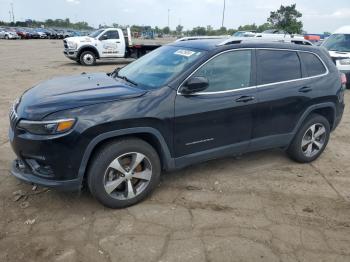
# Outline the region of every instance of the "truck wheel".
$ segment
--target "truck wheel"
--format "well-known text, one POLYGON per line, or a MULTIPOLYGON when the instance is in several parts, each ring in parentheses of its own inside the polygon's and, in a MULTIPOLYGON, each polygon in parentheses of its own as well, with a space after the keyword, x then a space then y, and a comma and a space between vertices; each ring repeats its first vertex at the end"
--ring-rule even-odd
POLYGON ((107 207, 112 208, 123 208, 137 203, 144 199, 159 183, 161 168, 159 157, 153 147, 144 141, 139 139, 128 138, 112 142, 105 145, 96 153, 92 159, 88 174, 88 184, 91 194, 101 203, 107 207))
POLYGON ((308 163, 313 161, 321 155, 325 148, 328 142, 330 135, 330 126, 328 120, 324 117, 317 114, 313 114, 307 118, 300 128, 288 149, 287 152, 292 159, 298 162, 303 163, 308 163))
POLYGON ((82 65, 91 66, 95 65, 96 63, 96 57, 94 53, 90 51, 84 51, 80 56, 80 61, 82 65))

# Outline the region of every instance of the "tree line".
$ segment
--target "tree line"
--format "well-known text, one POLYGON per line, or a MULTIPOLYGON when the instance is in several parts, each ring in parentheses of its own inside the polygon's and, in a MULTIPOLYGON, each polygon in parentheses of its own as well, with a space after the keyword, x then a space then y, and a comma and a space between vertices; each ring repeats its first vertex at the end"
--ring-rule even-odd
MULTIPOLYGON (((303 14, 296 9, 296 3, 289 6, 285 6, 281 5, 279 9, 275 11, 271 11, 269 16, 266 22, 260 25, 252 24, 242 25, 235 29, 231 28, 222 27, 218 29, 214 29, 211 25, 194 27, 190 30, 184 30, 183 25, 177 25, 176 30, 171 30, 168 26, 161 28, 157 26, 154 27, 148 26, 131 25, 131 31, 137 33, 141 33, 145 31, 152 31, 158 34, 171 35, 185 35, 189 36, 206 35, 231 35, 238 31, 249 31, 262 32, 269 29, 280 29, 293 34, 299 34, 303 32, 303 24, 300 20, 303 14)), ((29 20, 23 21, 25 22, 20 21, 8 23, 0 21, 0 25, 11 26, 17 26, 40 27, 42 26, 49 27, 68 28, 80 30, 89 30, 94 29, 85 21, 73 23, 67 18, 65 19, 48 19, 44 21, 29 20)), ((114 23, 109 26, 118 27, 128 27, 114 23)), ((108 25, 99 25, 99 28, 106 27, 108 25)))
POLYGON ((48 19, 44 21, 31 20, 29 19, 25 21, 8 22, 0 21, 0 25, 5 26, 27 27, 33 27, 35 28, 44 26, 45 27, 49 27, 66 28, 80 30, 91 30, 94 28, 88 24, 89 23, 83 21, 74 23, 68 18, 65 19, 48 19))

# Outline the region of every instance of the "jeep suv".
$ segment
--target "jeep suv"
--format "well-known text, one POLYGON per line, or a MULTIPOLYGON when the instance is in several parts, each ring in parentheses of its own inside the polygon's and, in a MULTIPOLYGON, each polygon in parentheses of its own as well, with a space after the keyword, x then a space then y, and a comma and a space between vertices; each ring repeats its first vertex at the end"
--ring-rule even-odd
POLYGON ((128 65, 111 73, 96 73, 54 78, 41 83, 26 91, 14 105, 10 113, 9 139, 18 158, 14 161, 11 173, 18 178, 32 183, 69 190, 77 190, 86 184, 94 197, 106 206, 113 208, 126 207, 141 201, 157 186, 162 170, 172 170, 223 156, 273 148, 284 148, 293 160, 303 163, 311 162, 319 157, 327 145, 331 131, 335 129, 343 116, 345 80, 323 48, 286 43, 268 42, 253 40, 233 40, 212 39, 176 42, 159 48, 128 65))

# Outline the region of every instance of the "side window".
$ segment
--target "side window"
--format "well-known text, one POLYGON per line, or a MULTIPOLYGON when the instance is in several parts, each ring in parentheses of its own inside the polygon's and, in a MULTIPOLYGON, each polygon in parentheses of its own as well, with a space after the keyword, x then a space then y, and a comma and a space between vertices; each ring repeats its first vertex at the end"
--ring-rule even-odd
POLYGON ((204 92, 213 92, 224 91, 242 88, 250 86, 251 78, 251 60, 252 54, 251 50, 244 50, 240 51, 233 51, 224 53, 219 55, 211 60, 199 69, 193 76, 199 76, 206 77, 209 82, 209 86, 204 92))
POLYGON ((301 66, 299 58, 296 52, 292 51, 274 50, 257 50, 258 72, 258 84, 266 84, 285 81, 291 80, 298 79, 302 77, 301 70, 301 66))
POLYGON ((326 69, 324 65, 316 55, 311 53, 304 52, 300 52, 299 54, 302 60, 306 70, 307 75, 309 76, 313 76, 320 75, 326 73, 326 69))
POLYGON ((104 35, 108 36, 107 37, 107 39, 119 39, 119 36, 118 31, 114 31, 115 30, 111 31, 107 31, 104 35))

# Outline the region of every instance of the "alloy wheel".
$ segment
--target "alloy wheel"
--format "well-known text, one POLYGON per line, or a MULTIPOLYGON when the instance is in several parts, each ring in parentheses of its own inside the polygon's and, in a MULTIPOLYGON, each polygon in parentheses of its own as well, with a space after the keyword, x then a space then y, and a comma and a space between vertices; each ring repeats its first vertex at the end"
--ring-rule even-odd
POLYGON ((301 146, 302 151, 305 156, 310 158, 314 156, 323 149, 326 139, 326 129, 324 125, 320 123, 316 123, 316 124, 311 125, 306 131, 302 139, 301 146))
POLYGON ((152 166, 150 161, 144 154, 136 152, 129 152, 118 157, 111 162, 107 168, 103 179, 104 185, 105 190, 110 196, 119 200, 124 200, 131 199, 137 196, 143 192, 147 187, 151 179, 152 175, 152 166))

